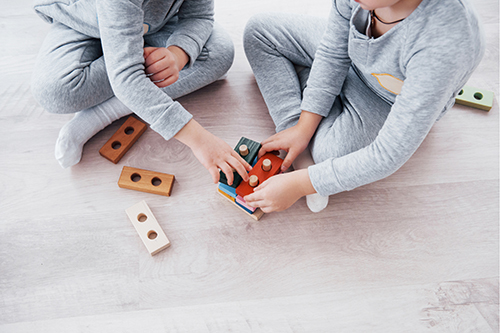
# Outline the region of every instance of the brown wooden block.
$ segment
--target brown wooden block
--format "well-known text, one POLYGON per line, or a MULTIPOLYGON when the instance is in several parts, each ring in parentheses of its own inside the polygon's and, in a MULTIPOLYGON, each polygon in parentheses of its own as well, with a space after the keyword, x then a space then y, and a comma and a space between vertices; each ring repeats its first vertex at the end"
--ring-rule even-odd
POLYGON ((125 154, 139 138, 147 128, 147 124, 131 115, 98 152, 107 159, 116 164, 125 154))
POLYGON ((118 182, 119 187, 139 191, 166 196, 170 196, 170 195, 175 177, 174 175, 161 173, 152 171, 124 166, 118 182))

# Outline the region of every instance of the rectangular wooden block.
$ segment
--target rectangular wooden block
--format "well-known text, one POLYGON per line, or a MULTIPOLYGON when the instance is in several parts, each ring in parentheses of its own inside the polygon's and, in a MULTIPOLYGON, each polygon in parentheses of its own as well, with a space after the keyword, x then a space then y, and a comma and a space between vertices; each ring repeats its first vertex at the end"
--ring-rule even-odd
POLYGON ((126 208, 126 213, 147 249, 152 256, 170 246, 170 242, 145 201, 142 201, 127 209, 126 208))
MULTIPOLYGON (((248 148, 248 155, 242 157, 247 163, 252 164, 256 157, 262 145, 259 143, 244 137, 241 137, 234 150, 239 154, 239 149, 241 145, 245 144, 248 148)), ((228 185, 235 188, 241 183, 242 179, 240 175, 237 172, 233 172, 234 179, 232 185, 228 185)), ((220 170, 220 182, 227 185, 227 180, 225 174, 220 170)))
POLYGON ((231 202, 234 206, 238 208, 246 214, 251 217, 255 220, 258 221, 264 214, 264 212, 259 208, 256 209, 254 213, 250 213, 237 204, 236 203, 236 202, 230 199, 235 199, 230 197, 229 197, 224 193, 218 190, 216 191, 229 202, 231 202))
MULTIPOLYGON (((253 168, 249 173, 249 176, 256 175, 259 180, 259 184, 262 184, 264 181, 280 172, 281 167, 283 160, 279 157, 271 153, 265 153, 257 162, 253 168), (271 170, 265 172, 262 168, 262 164, 265 159, 271 160, 271 170)), ((249 194, 253 192, 254 188, 250 186, 248 182, 241 182, 241 184, 236 188, 236 192, 238 196, 244 197, 249 194)))
POLYGON ((251 213, 253 213, 256 209, 256 208, 248 206, 246 202, 241 196, 237 196, 235 202, 243 208, 251 213))
POLYGON ((236 198, 237 194, 236 193, 235 188, 234 188, 230 186, 219 182, 218 187, 220 191, 224 192, 228 195, 234 198, 236 198))
POLYGON ((152 171, 124 166, 118 182, 119 187, 139 191, 166 196, 170 196, 175 176, 170 174, 166 174, 152 171))
POLYGON ((103 146, 99 151, 100 154, 107 159, 116 164, 125 154, 139 138, 144 133, 147 128, 147 124, 131 115, 124 123, 103 146))
POLYGON ((467 106, 480 109, 485 111, 489 111, 492 107, 494 98, 494 93, 490 91, 484 90, 479 89, 468 86, 464 86, 456 98, 456 103, 467 106))
POLYGON ((233 202, 235 202, 235 198, 229 195, 225 192, 219 188, 218 191, 218 192, 229 200, 233 202))

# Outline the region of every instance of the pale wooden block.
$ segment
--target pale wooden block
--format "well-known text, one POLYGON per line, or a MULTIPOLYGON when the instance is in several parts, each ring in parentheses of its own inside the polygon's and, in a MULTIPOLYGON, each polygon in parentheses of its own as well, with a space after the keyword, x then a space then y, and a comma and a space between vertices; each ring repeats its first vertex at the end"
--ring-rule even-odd
POLYGON ((149 252, 152 256, 165 249, 170 246, 170 242, 147 204, 144 200, 127 209, 126 212, 144 244, 149 252))
POLYGON ((118 182, 119 187, 129 189, 166 196, 170 196, 171 191, 175 177, 174 175, 157 172, 124 166, 118 182))

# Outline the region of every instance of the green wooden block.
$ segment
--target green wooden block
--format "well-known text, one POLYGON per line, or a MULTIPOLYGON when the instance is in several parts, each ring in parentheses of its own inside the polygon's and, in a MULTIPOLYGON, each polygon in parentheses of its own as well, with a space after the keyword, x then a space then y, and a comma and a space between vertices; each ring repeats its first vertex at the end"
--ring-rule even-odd
POLYGON ((464 86, 456 98, 456 103, 467 106, 480 109, 485 111, 489 111, 492 108, 494 96, 494 92, 479 89, 468 86, 464 86))
MULTIPOLYGON (((244 137, 242 137, 239 141, 234 150, 239 154, 239 149, 241 145, 245 144, 248 148, 248 153, 246 156, 242 156, 243 159, 250 164, 255 160, 261 147, 261 144, 259 143, 244 137)), ((227 179, 224 173, 220 170, 220 182, 229 186, 235 188, 241 183, 242 179, 240 175, 236 172, 233 172, 234 179, 232 185, 227 185, 227 179)))

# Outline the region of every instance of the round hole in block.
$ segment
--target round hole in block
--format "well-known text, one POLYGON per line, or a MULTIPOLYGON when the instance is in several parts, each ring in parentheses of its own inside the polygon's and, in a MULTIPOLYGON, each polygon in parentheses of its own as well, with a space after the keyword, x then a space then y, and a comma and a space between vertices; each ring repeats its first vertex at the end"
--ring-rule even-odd
POLYGON ((134 133, 134 128, 129 126, 130 127, 127 127, 124 131, 124 132, 126 135, 130 135, 134 133))
POLYGON ((249 180, 249 184, 251 187, 255 187, 259 184, 259 180, 257 176, 256 175, 252 175, 249 180))
POLYGON ((120 148, 121 148, 121 143, 118 141, 114 141, 111 145, 112 148, 116 150, 120 148))
POLYGON ((141 175, 137 173, 135 173, 130 176, 132 177, 130 177, 133 182, 139 182, 141 179, 141 175))
POLYGON ((473 93, 475 94, 473 95, 476 100, 481 100, 483 98, 483 94, 479 92, 475 92, 477 93, 473 93))
POLYGON ((161 185, 162 182, 160 178, 156 177, 154 177, 151 181, 151 182, 153 186, 157 186, 161 185))
POLYGON ((462 88, 458 94, 459 95, 463 95, 463 91, 464 92, 462 88))
POLYGON ((137 220, 140 222, 145 222, 147 219, 147 215, 146 215, 142 213, 141 213, 137 216, 137 220))
POLYGON ((157 235, 156 231, 152 230, 147 233, 147 237, 151 240, 153 240, 157 238, 158 234, 157 235))

